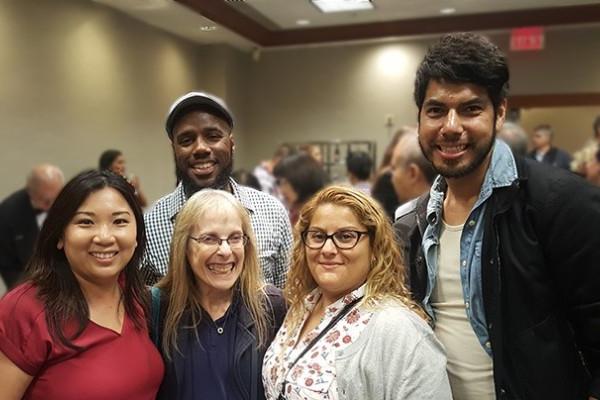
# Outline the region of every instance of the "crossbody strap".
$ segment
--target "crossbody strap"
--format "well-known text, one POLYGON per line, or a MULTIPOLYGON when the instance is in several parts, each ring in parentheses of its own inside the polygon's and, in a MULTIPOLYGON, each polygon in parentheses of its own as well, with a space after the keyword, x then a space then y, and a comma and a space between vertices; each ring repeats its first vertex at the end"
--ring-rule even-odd
POLYGON ((151 305, 152 325, 151 338, 157 348, 159 347, 159 330, 160 308, 160 295, 161 295, 159 287, 151 287, 151 299, 152 297, 151 305))
MULTIPOLYGON (((303 350, 294 360, 289 366, 288 373, 290 372, 295 364, 323 337, 341 320, 345 317, 360 300, 362 300, 362 296, 355 299, 344 307, 341 312, 337 314, 317 336, 310 341, 310 342, 303 350)), ((286 398, 283 395, 285 388, 286 379, 284 379, 281 390, 279 398, 286 398)))

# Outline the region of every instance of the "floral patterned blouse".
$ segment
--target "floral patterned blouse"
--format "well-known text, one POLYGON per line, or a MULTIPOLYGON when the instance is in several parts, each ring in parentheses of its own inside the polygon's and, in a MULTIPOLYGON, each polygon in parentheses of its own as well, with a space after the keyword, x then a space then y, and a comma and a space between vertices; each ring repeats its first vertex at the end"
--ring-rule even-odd
POLYGON ((364 310, 363 307, 355 307, 323 337, 290 369, 290 365, 306 347, 314 337, 318 335, 343 308, 354 300, 364 295, 365 284, 327 307, 324 316, 315 329, 310 332, 298 343, 300 331, 319 299, 321 294, 318 288, 309 294, 304 301, 305 311, 303 321, 296 329, 290 330, 287 318, 265 355, 263 366, 263 382, 267 400, 277 400, 285 380, 285 396, 287 400, 338 400, 335 364, 336 352, 355 342, 372 317, 373 312, 364 310))

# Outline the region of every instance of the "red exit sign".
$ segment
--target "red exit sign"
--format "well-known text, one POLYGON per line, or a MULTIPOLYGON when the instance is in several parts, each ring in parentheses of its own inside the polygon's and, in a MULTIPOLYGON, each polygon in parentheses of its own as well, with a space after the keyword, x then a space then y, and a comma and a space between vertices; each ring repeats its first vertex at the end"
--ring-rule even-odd
POLYGON ((515 51, 537 51, 543 49, 545 40, 544 31, 543 27, 525 27, 511 30, 510 45, 510 50, 515 51))

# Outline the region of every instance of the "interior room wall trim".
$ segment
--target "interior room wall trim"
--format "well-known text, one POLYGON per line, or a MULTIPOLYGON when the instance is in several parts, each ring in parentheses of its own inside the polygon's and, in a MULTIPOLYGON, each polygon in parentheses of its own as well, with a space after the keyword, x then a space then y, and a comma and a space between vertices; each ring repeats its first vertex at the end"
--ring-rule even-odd
POLYGON ((535 25, 549 26, 558 25, 568 25, 600 22, 600 4, 558 7, 489 13, 485 13, 391 21, 338 26, 274 30, 266 28, 258 22, 239 12, 222 0, 174 0, 207 18, 225 27, 262 47, 283 46, 381 38, 445 33, 455 31, 485 31, 535 25))
POLYGON ((526 95, 518 95, 510 96, 508 100, 509 107, 514 108, 539 108, 550 107, 573 106, 591 106, 600 105, 600 93, 572 93, 568 94, 548 94, 526 95))

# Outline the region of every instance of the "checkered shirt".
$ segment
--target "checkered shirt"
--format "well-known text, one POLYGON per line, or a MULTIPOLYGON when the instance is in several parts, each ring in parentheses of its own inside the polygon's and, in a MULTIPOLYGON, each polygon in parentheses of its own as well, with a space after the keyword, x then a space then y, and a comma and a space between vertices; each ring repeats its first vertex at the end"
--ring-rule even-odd
MULTIPOLYGON (((234 197, 248 210, 255 235, 257 240, 258 254, 265 281, 280 288, 284 286, 288 265, 288 258, 292 243, 292 234, 288 215, 283 205, 275 198, 267 194, 248 187, 242 186, 230 179, 231 186, 234 197)), ((184 206, 186 199, 183 187, 181 182, 174 191, 158 200, 154 206, 144 216, 147 235, 147 245, 141 268, 146 283, 151 285, 167 273, 169 262, 169 252, 175 219, 178 213, 184 206)))

